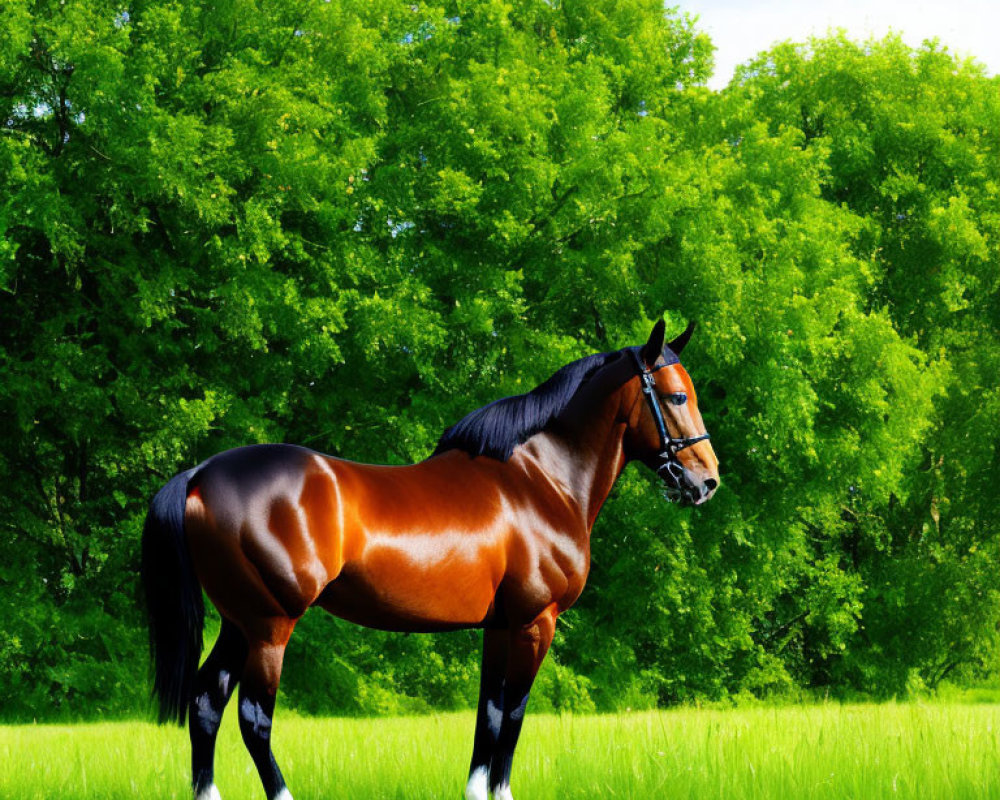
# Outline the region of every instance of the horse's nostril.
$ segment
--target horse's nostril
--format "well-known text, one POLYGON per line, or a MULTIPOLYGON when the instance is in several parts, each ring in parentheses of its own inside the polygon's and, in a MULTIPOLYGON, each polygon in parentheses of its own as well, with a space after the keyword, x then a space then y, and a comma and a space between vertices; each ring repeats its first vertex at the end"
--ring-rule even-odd
POLYGON ((718 485, 718 481, 714 479, 709 478, 704 481, 704 486, 707 491, 711 491, 715 489, 718 485))

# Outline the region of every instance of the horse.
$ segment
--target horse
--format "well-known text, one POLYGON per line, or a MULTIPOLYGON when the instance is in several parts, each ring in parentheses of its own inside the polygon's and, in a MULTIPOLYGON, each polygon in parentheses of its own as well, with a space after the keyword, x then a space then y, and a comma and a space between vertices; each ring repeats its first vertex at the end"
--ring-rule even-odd
POLYGON ((472 412, 444 432, 430 458, 409 466, 359 464, 288 444, 254 445, 225 451, 172 478, 153 498, 143 529, 141 568, 150 632, 153 684, 161 722, 189 723, 193 789, 196 800, 220 800, 214 780, 214 749, 223 710, 238 684, 239 727, 269 800, 292 798, 271 749, 273 716, 285 648, 298 620, 313 605, 360 625, 400 632, 428 632, 469 628, 483 629, 480 687, 471 763, 465 788, 466 800, 511 800, 511 767, 532 683, 552 641, 558 616, 572 606, 584 588, 590 566, 590 533, 601 507, 626 464, 634 459, 652 468, 664 481, 668 498, 686 505, 706 502, 718 488, 718 464, 701 417, 692 381, 678 359, 695 326, 665 345, 662 318, 643 345, 573 360, 527 394, 503 398, 472 412), (204 615, 203 589, 222 617, 217 642, 200 668, 204 615))

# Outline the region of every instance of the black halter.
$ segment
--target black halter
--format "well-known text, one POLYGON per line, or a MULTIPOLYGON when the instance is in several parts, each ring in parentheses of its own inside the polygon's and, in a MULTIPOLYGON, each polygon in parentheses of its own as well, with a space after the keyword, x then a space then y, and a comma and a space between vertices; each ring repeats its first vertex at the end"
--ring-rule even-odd
POLYGON ((662 463, 656 469, 658 474, 665 470, 679 489, 684 470, 677 457, 678 452, 701 441, 711 439, 707 432, 698 436, 677 438, 670 435, 667 429, 656 390, 653 375, 658 370, 679 362, 675 361, 658 365, 651 368, 646 367, 638 350, 634 348, 631 352, 635 360, 640 378, 642 391, 646 398, 655 422, 660 438, 660 450, 659 457, 662 463))

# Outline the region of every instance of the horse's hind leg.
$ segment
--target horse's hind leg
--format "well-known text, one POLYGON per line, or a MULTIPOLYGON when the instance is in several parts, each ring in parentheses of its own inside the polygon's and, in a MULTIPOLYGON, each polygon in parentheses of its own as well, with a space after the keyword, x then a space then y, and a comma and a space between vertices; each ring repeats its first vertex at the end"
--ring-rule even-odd
POLYGON ((249 652, 240 685, 239 698, 239 721, 243 740, 256 766, 264 787, 268 800, 291 800, 291 796, 273 755, 271 747, 271 737, 276 695, 279 683, 285 647, 296 621, 286 618, 270 620, 265 636, 251 637, 249 644, 249 652))
POLYGON ((218 800, 219 794, 214 784, 214 755, 216 738, 224 709, 240 677, 247 655, 247 642, 240 630, 229 620, 223 618, 219 636, 210 654, 198 672, 189 711, 189 725, 192 750, 192 771, 195 800, 218 800))

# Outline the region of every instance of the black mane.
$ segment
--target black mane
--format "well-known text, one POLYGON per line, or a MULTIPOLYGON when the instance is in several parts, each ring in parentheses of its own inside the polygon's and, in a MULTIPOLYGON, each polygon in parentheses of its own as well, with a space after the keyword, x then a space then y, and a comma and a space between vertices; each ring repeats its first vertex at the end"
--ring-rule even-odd
POLYGON ((510 457, 515 447, 546 427, 564 410, 581 386, 599 369, 619 355, 620 351, 591 355, 565 365, 539 386, 524 394, 502 398, 470 413, 442 434, 433 455, 452 449, 460 449, 474 456, 482 455, 505 461, 510 457))

